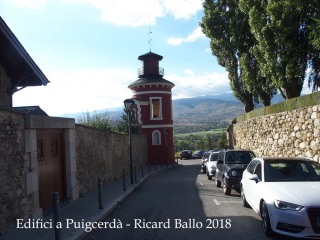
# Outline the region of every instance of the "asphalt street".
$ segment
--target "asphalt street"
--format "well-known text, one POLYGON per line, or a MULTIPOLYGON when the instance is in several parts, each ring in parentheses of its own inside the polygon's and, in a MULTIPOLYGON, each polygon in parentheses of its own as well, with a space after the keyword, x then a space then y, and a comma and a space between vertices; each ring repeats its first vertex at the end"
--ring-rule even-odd
MULTIPOLYGON (((258 240, 269 239, 263 234, 260 217, 251 209, 243 207, 240 200, 240 195, 233 190, 231 196, 225 196, 221 188, 215 187, 214 180, 208 180, 206 175, 201 172, 201 160, 196 160, 182 160, 178 162, 183 166, 162 171, 150 178, 145 182, 112 213, 105 219, 93 225, 95 229, 91 230, 85 239, 106 239, 110 240, 123 239, 215 239, 258 240)), ((273 239, 281 240, 290 238, 277 235, 273 239)))

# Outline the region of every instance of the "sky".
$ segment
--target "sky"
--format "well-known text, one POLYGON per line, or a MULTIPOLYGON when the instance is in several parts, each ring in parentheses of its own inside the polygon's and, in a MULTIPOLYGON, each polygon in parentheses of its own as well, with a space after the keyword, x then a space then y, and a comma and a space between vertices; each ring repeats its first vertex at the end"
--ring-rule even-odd
POLYGON ((132 97, 132 92, 127 86, 138 79, 137 71, 143 64, 137 57, 151 51, 163 56, 160 66, 164 68, 164 78, 174 83, 173 94, 173 99, 186 98, 204 95, 213 95, 231 91, 224 68, 220 67, 211 52, 209 39, 205 37, 199 26, 203 13, 202 0, 60 0, 0 0, 0 15, 4 20, 34 61, 50 81, 46 86, 36 87, 28 87, 13 94, 13 106, 39 106, 51 116, 58 116, 67 113, 79 113, 123 106, 123 100, 132 97))
POLYGON ((49 116, 59 116, 63 114, 81 113, 115 108, 123 106, 123 100, 132 97, 132 92, 127 86, 138 79, 137 71, 143 64, 137 57, 150 51, 163 56, 160 66, 164 68, 164 78, 176 84, 172 91, 173 99, 186 98, 209 95, 214 95, 231 92, 225 69, 220 66, 210 50, 210 41, 202 32, 199 24, 203 15, 202 0, 26 0, 0 0, 0 15, 50 82, 47 86, 35 87, 28 87, 13 94, 13 106, 40 106, 49 116))

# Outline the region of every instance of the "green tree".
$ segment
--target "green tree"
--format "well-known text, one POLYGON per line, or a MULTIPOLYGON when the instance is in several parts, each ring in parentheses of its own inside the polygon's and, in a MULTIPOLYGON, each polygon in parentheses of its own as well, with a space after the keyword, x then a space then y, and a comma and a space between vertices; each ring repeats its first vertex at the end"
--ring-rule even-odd
MULTIPOLYGON (((123 113, 120 120, 117 121, 114 128, 114 131, 119 133, 128 134, 129 127, 128 122, 128 116, 124 109, 123 113)), ((131 133, 133 134, 137 134, 139 133, 141 128, 141 124, 139 124, 135 111, 132 111, 130 112, 131 116, 131 133)))
POLYGON ((219 147, 220 149, 224 149, 228 148, 228 142, 226 133, 224 132, 225 133, 221 133, 219 141, 219 147))
POLYGON ((308 26, 313 25, 315 13, 319 7, 319 0, 283 0, 279 1, 263 0, 240 0, 240 9, 249 16, 249 22, 250 28, 258 44, 254 48, 253 52, 259 64, 260 70, 265 77, 271 79, 273 83, 278 89, 283 97, 287 99, 300 96, 306 75, 306 71, 308 67, 308 63, 312 64, 311 58, 312 48, 310 48, 309 33, 308 26))
POLYGON ((202 150, 205 149, 206 143, 206 142, 204 138, 200 138, 202 139, 198 140, 196 145, 194 149, 196 150, 199 149, 197 150, 202 150))
POLYGON ((208 149, 209 150, 213 148, 213 144, 212 137, 210 134, 207 134, 205 138, 205 145, 204 149, 208 149))
MULTIPOLYGON (((315 23, 311 26, 309 26, 310 34, 310 41, 314 48, 316 50, 320 51, 320 20, 318 15, 318 19, 315 19, 315 23)), ((319 16, 319 11, 318 14, 319 16)))
POLYGON ((211 40, 210 45, 213 54, 217 57, 219 64, 226 68, 232 89, 235 95, 240 101, 244 103, 246 112, 253 110, 254 107, 253 102, 262 102, 265 106, 269 106, 271 102, 271 98, 276 94, 276 90, 269 79, 262 75, 257 61, 253 53, 253 48, 257 42, 249 29, 248 16, 240 10, 238 0, 219 0, 215 1, 207 0, 203 3, 205 13, 201 23, 202 30, 211 40))
POLYGON ((308 86, 313 90, 311 91, 315 91, 319 90, 320 86, 320 58, 319 54, 320 48, 320 7, 318 7, 315 16, 314 20, 315 18, 314 24, 310 25, 307 30, 310 30, 310 35, 309 37, 311 45, 312 50, 310 56, 309 68, 308 75, 308 86))
POLYGON ((99 113, 96 111, 95 111, 92 113, 87 112, 82 114, 82 116, 78 117, 77 122, 80 124, 91 127, 101 129, 103 130, 110 131, 112 130, 112 126, 109 119, 109 115, 108 115, 107 111, 103 113, 99 113))

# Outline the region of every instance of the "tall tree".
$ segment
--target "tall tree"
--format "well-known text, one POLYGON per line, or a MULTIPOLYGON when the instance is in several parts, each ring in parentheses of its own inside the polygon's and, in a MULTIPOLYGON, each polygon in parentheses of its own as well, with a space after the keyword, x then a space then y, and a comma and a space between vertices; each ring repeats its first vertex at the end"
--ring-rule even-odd
POLYGON ((315 21, 307 27, 310 32, 309 39, 310 39, 311 47, 311 51, 309 64, 308 79, 308 86, 313 90, 311 91, 316 91, 320 89, 320 53, 319 55, 320 49, 320 2, 316 2, 319 4, 316 7, 315 15, 314 17, 315 21))
POLYGON ((225 132, 221 133, 219 141, 219 148, 221 149, 225 149, 229 147, 228 144, 227 136, 225 132))
POLYGON ((318 0, 283 0, 279 1, 269 0, 240 0, 240 9, 249 16, 249 22, 251 30, 257 41, 257 46, 254 47, 254 54, 258 61, 260 69, 264 76, 271 78, 273 85, 277 87, 283 97, 287 99, 300 96, 306 75, 306 71, 308 67, 308 63, 312 64, 311 59, 311 50, 308 36, 310 32, 307 27, 313 24, 315 11, 319 5, 318 0))
POLYGON ((254 109, 253 98, 253 94, 248 91, 243 83, 241 76, 239 65, 239 52, 237 48, 236 36, 235 34, 240 31, 241 25, 240 21, 237 22, 235 16, 237 13, 244 14, 237 10, 237 5, 236 1, 228 0, 225 1, 221 0, 214 1, 210 0, 205 0, 203 3, 204 11, 204 15, 200 24, 202 30, 207 37, 210 38, 210 45, 212 53, 216 56, 219 64, 227 70, 231 88, 236 98, 238 98, 245 106, 245 111, 248 112, 254 109))
POLYGON ((257 63, 251 49, 256 42, 250 31, 247 15, 239 10, 238 0, 207 0, 203 2, 204 12, 204 16, 201 23, 202 30, 210 40, 210 44, 212 52, 217 58, 220 65, 226 68, 231 87, 235 95, 240 101, 244 103, 246 112, 253 110, 254 107, 253 102, 259 99, 266 106, 270 105, 271 99, 275 92, 272 86, 266 79, 261 76, 257 63))

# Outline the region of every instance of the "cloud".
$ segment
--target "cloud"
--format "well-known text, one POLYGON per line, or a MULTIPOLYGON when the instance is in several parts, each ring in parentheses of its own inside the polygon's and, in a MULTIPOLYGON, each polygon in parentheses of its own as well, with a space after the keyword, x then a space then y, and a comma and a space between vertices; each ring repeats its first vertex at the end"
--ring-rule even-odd
POLYGON ((13 95, 14 106, 21 106, 38 105, 51 116, 56 116, 67 113, 85 112, 122 106, 124 100, 132 95, 128 85, 134 81, 135 71, 130 71, 123 69, 85 69, 71 72, 47 73, 48 78, 51 82, 46 87, 29 87, 18 92, 13 95))
POLYGON ((202 0, 164 0, 163 4, 165 8, 169 12, 173 15, 175 19, 187 19, 185 20, 192 18, 198 11, 202 9, 202 0))
POLYGON ((4 0, 5 2, 17 5, 21 7, 31 8, 32 9, 36 9, 41 7, 48 1, 46 0, 4 0))
POLYGON ((198 96, 213 95, 219 94, 227 92, 230 92, 230 85, 228 80, 227 73, 221 73, 217 72, 205 73, 198 75, 190 69, 185 69, 182 75, 174 74, 170 74, 166 76, 166 80, 167 79, 171 81, 176 85, 173 89, 173 99, 185 98, 189 98, 198 96))
MULTIPOLYGON (((187 20, 193 18, 202 8, 202 0, 133 0, 62 0, 52 0, 52 2, 56 1, 61 3, 84 4, 96 8, 100 13, 101 20, 118 26, 131 26, 135 27, 140 26, 152 25, 156 24, 157 19, 166 16, 171 15, 176 19, 182 19, 187 20)), ((15 4, 21 7, 34 8, 39 8, 49 1, 47 0, 3 0, 6 2, 15 4)))
POLYGON ((181 44, 184 40, 183 38, 169 38, 167 41, 169 45, 176 46, 181 44))
MULTIPOLYGON (((51 116, 58 116, 67 113, 73 113, 99 110, 108 108, 121 107, 123 104, 123 100, 132 96, 131 90, 127 86, 135 81, 135 70, 115 68, 113 69, 85 69, 68 72, 48 72, 46 75, 51 82, 46 87, 28 87, 14 94, 13 99, 14 106, 29 106, 38 105, 51 116)), ((219 94, 230 91, 229 82, 227 78, 227 73, 221 73, 213 72, 209 73, 197 74, 191 69, 186 69, 181 73, 174 73, 166 75, 166 79, 173 82, 175 86, 173 89, 173 99, 194 97, 198 96, 219 94)))
POLYGON ((62 2, 87 4, 95 8, 100 12, 102 21, 120 26, 131 26, 135 27, 139 26, 154 25, 157 19, 169 15, 173 15, 175 19, 183 19, 187 20, 195 16, 202 8, 202 0, 134 0, 136 1, 128 0, 59 0, 62 2))
POLYGON ((176 46, 182 44, 184 42, 194 42, 199 39, 204 38, 205 38, 205 36, 201 29, 201 27, 199 26, 191 33, 185 38, 174 38, 172 37, 167 40, 168 44, 173 45, 171 46, 176 46))

